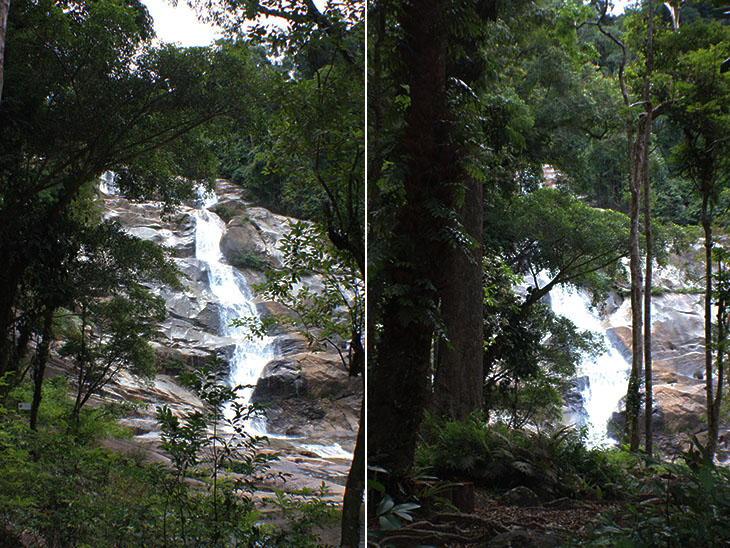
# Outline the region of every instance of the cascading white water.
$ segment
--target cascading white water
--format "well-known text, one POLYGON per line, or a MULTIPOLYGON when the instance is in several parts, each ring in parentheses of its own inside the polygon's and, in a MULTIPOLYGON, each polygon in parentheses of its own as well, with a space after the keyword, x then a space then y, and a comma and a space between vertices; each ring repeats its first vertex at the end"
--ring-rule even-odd
POLYGON ((606 350, 601 355, 585 358, 580 365, 578 375, 587 377, 588 383, 581 393, 587 418, 588 437, 587 443, 590 448, 610 443, 607 433, 608 422, 614 412, 618 410, 619 401, 626 393, 630 365, 615 346, 605 334, 605 326, 590 305, 590 297, 584 290, 558 285, 550 291, 551 308, 555 313, 568 318, 580 329, 601 333, 606 350))
POLYGON ((116 173, 109 171, 105 171, 100 177, 98 187, 101 193, 108 195, 116 195, 118 190, 116 186, 116 173))
MULTIPOLYGON (((270 338, 259 339, 249 337, 246 328, 231 326, 232 320, 248 317, 258 317, 252 294, 244 277, 237 269, 223 262, 223 257, 220 247, 220 241, 225 229, 225 223, 214 213, 207 209, 217 202, 215 194, 204 196, 204 206, 192 212, 196 220, 195 235, 196 258, 207 266, 209 288, 216 297, 218 302, 221 335, 231 337, 235 345, 230 361, 230 382, 232 386, 243 385, 248 387, 239 392, 239 402, 245 406, 249 403, 253 390, 266 364, 274 357, 273 344, 270 338)), ((253 433, 264 434, 266 429, 262 418, 248 423, 247 428, 253 433)))

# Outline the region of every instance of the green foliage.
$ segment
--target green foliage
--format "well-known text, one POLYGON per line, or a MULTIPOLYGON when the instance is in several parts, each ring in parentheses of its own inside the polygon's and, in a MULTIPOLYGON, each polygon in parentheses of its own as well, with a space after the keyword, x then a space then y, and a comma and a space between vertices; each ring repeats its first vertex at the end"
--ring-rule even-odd
POLYGON ((261 271, 265 270, 267 267, 266 261, 258 255, 254 253, 239 253, 232 257, 229 261, 232 266, 243 268, 249 268, 261 271))
POLYGON ((618 259, 628 254, 628 217, 617 212, 592 208, 567 190, 542 188, 532 192, 524 193, 508 204, 497 204, 497 209, 506 206, 506 211, 502 209, 502 220, 497 219, 506 229, 499 234, 503 241, 494 241, 489 224, 496 215, 488 214, 485 236, 493 249, 502 248, 512 269, 517 272, 529 272, 534 276, 546 269, 560 283, 588 284, 602 289, 600 271, 614 274, 620 267, 618 259))
MULTIPOLYGON (((208 412, 177 418, 165 408, 159 410, 163 425, 163 447, 172 459, 172 467, 143 464, 141 455, 121 456, 98 447, 97 438, 121 433, 114 420, 129 406, 111 405, 81 411, 81 428, 71 434, 68 411, 74 405, 68 394, 68 384, 62 376, 46 382, 38 432, 29 431, 26 418, 11 410, 0 415, 0 519, 4 524, 4 541, 18 543, 22 531, 36 536, 50 546, 85 546, 107 548, 123 546, 220 548, 234 546, 257 548, 311 548, 323 546, 311 528, 331 522, 337 516, 331 503, 323 501, 324 491, 275 492, 269 503, 279 511, 286 525, 280 528, 263 522, 255 500, 257 478, 266 472, 276 455, 262 449, 263 440, 246 435, 239 424, 255 410, 234 410, 231 420, 222 417, 234 391, 221 382, 222 376, 218 367, 205 368, 195 378, 204 400, 210 405, 208 412), (238 473, 229 472, 238 463, 238 473), (224 422, 232 430, 223 431, 224 422)), ((23 384, 12 392, 9 401, 25 400, 32 388, 23 384)))
POLYGON ((173 356, 159 362, 157 366, 158 371, 172 375, 177 376, 187 371, 188 365, 182 356, 173 356))
POLYGON ((283 269, 267 271, 265 282, 254 286, 255 291, 265 299, 275 301, 287 307, 292 312, 260 320, 253 318, 241 318, 236 323, 247 325, 258 336, 279 326, 292 327, 302 332, 312 347, 317 348, 328 345, 339 352, 344 364, 350 366, 358 357, 353 357, 362 347, 361 337, 364 331, 364 283, 352 256, 339 250, 330 243, 320 226, 305 222, 290 222, 288 233, 280 239, 279 248, 282 254, 283 269), (347 360, 342 350, 342 341, 351 340, 347 360), (317 282, 311 286, 301 283, 306 280, 317 282))
POLYGON ((726 546, 730 535, 730 528, 724 518, 730 511, 730 471, 722 466, 716 466, 695 438, 693 447, 684 456, 684 462, 655 464, 643 487, 643 496, 604 517, 601 524, 596 527, 588 541, 581 541, 580 546, 620 546, 628 548, 641 548, 655 546, 678 548, 686 546, 701 546, 711 548, 726 546))
POLYGON ((376 508, 376 514, 381 529, 388 531, 396 530, 400 528, 403 521, 413 521, 412 511, 420 508, 420 504, 408 502, 396 504, 391 497, 386 494, 381 499, 376 508))
POLYGON ((245 213, 246 209, 246 205, 239 202, 232 203, 230 202, 222 202, 224 203, 219 203, 214 206, 213 210, 226 224, 239 215, 243 218, 247 218, 245 213))
POLYGON ((508 266, 498 259, 484 261, 484 329, 485 361, 484 410, 491 414, 509 419, 512 426, 520 427, 525 424, 551 424, 560 419, 563 393, 567 388, 581 359, 598 351, 602 347, 593 334, 579 331, 570 320, 556 315, 543 303, 528 304, 513 288, 522 281, 508 266))
MULTIPOLYGON (((43 404, 39 409, 39 424, 49 427, 57 427, 67 430, 75 429, 74 435, 83 440, 103 439, 112 437, 125 438, 130 437, 130 432, 116 423, 117 419, 127 416, 133 411, 135 405, 129 402, 119 403, 104 403, 97 406, 84 408, 80 413, 78 427, 72 422, 73 401, 68 397, 72 390, 67 378, 59 374, 47 380, 43 385, 42 399, 43 404)), ((7 403, 14 409, 18 403, 32 401, 33 387, 27 382, 16 387, 8 393, 7 403)))
POLYGON ((317 493, 299 491, 292 494, 277 492, 270 502, 280 510, 288 525, 282 529, 255 525, 261 518, 252 501, 261 480, 279 454, 261 450, 266 438, 249 435, 243 426, 262 410, 256 406, 244 407, 236 400, 236 394, 245 387, 239 386, 232 388, 227 385, 227 369, 221 360, 213 359, 210 363, 186 376, 189 385, 197 391, 208 407, 205 412, 195 411, 178 418, 165 406, 158 409, 158 419, 162 426, 162 447, 172 458, 172 469, 166 479, 164 505, 176 508, 177 512, 169 520, 167 514, 163 517, 164 542, 181 547, 226 546, 232 537, 240 546, 282 546, 303 547, 316 545, 319 536, 311 532, 312 526, 329 522, 334 516, 332 506, 321 500, 325 493, 324 487, 317 493), (189 477, 203 478, 205 493, 190 486, 189 477))
POLYGON ((587 449, 576 431, 566 427, 548 433, 514 429, 498 424, 487 425, 479 417, 473 416, 463 421, 450 421, 438 422, 430 418, 425 422, 424 440, 417 452, 416 463, 419 468, 442 479, 474 482, 483 487, 494 489, 505 489, 521 485, 530 487, 543 497, 571 496, 576 497, 599 497, 620 493, 624 488, 625 468, 611 459, 608 452, 587 449))
MULTIPOLYGON (((243 123, 250 111, 234 106, 239 93, 253 93, 249 85, 258 75, 244 48, 223 47, 207 50, 199 48, 151 47, 151 19, 142 4, 108 0, 84 3, 21 0, 13 4, 13 12, 8 21, 4 78, 5 84, 0 119, 3 135, 0 155, 0 254, 6 267, 0 276, 3 298, 0 304, 0 373, 21 370, 17 359, 25 349, 13 348, 13 323, 20 320, 29 332, 38 332, 41 311, 68 305, 74 282, 69 283, 69 263, 75 261, 74 271, 91 255, 87 248, 98 249, 108 226, 95 231, 99 212, 88 206, 94 199, 93 187, 102 173, 113 170, 117 187, 127 199, 160 199, 168 208, 188 197, 198 181, 213 183, 215 159, 207 131, 223 117, 243 123)), ((138 244, 136 255, 142 265, 150 252, 144 244, 138 244)), ((115 273, 113 262, 102 269, 112 285, 115 273)), ((99 267, 105 258, 98 257, 87 266, 99 267)))

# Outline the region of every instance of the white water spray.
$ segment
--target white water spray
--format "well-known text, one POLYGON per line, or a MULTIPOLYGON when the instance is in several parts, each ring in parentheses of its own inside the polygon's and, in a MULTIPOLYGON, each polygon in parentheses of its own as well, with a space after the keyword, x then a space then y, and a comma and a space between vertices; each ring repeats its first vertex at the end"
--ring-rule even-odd
MULTIPOLYGON (((217 197, 213 194, 204 196, 204 206, 193 212, 196 222, 195 234, 196 258, 206 265, 209 287, 218 302, 221 335, 232 338, 234 348, 230 361, 230 382, 232 386, 243 385, 248 387, 239 392, 239 402, 245 407, 250 401, 255 386, 265 366, 274 356, 272 339, 268 337, 261 339, 248 337, 247 328, 231 326, 233 320, 248 317, 258 317, 252 294, 244 277, 237 269, 223 262, 223 257, 220 247, 220 241, 225 229, 225 223, 214 213, 206 209, 216 203, 217 197)), ((258 419, 247 424, 247 429, 253 433, 261 434, 265 433, 264 419, 258 419)))
POLYGON ((618 410, 619 402, 626 392, 630 365, 615 346, 605 334, 605 326, 590 305, 590 297, 584 290, 558 285, 550 291, 551 308, 555 313, 568 318, 581 330, 586 330, 601 333, 606 351, 597 356, 584 358, 579 367, 578 375, 587 377, 588 383, 581 393, 587 417, 588 438, 587 443, 590 448, 610 443, 607 432, 608 422, 614 412, 618 410))

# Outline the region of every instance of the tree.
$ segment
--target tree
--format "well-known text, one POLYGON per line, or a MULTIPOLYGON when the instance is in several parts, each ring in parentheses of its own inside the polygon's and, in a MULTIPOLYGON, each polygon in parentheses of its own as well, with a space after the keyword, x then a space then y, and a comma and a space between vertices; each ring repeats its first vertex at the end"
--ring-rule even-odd
MULTIPOLYGON (((20 318, 24 324, 38 317, 42 320, 40 343, 32 360, 34 379, 34 396, 31 414, 31 427, 35 427, 41 396, 45 368, 49 355, 49 347, 55 335, 63 331, 66 337, 60 353, 72 357, 77 368, 77 396, 72 415, 77 422, 81 408, 93 394, 98 394, 122 367, 130 366, 147 375, 152 373, 155 355, 148 343, 156 332, 156 326, 166 315, 163 299, 152 294, 143 284, 154 283, 179 287, 176 268, 157 245, 128 235, 113 223, 98 224, 96 206, 77 204, 72 210, 74 217, 64 213, 65 225, 59 243, 52 245, 23 285, 25 307, 20 318)), ((93 192, 92 184, 86 188, 93 192)))
MULTIPOLYGON (((644 165, 642 169, 644 228, 644 239, 646 248, 645 259, 644 316, 644 361, 645 415, 645 451, 650 457, 653 453, 653 396, 652 373, 651 318, 652 280, 653 276, 654 246, 652 231, 650 179, 649 174, 649 150, 652 128, 652 119, 655 114, 652 105, 650 91, 653 68, 653 25, 654 17, 653 0, 648 0, 647 39, 644 84, 642 92, 642 96, 645 106, 646 125, 644 138, 645 156, 643 160, 644 165)), ((679 25, 677 15, 675 28, 679 25)))
POLYGON ((584 286, 593 289, 596 299, 606 292, 608 282, 620 272, 620 259, 628 254, 628 219, 622 213, 592 208, 563 188, 540 188, 505 201, 496 201, 489 205, 485 218, 485 238, 498 259, 486 262, 484 336, 485 410, 490 413, 509 403, 512 420, 519 423, 541 413, 550 413, 560 399, 558 390, 575 371, 580 355, 594 351, 590 336, 580 332, 566 319, 556 317, 542 301, 558 285, 584 286), (512 286, 526 282, 530 287, 524 295, 518 294, 512 286), (545 406, 538 410, 537 401, 545 406))
POLYGON ((66 340, 60 351, 61 355, 71 357, 76 370, 76 395, 72 414, 74 421, 78 426, 80 411, 92 395, 97 394, 125 367, 132 367, 136 373, 151 376, 154 370, 155 354, 148 341, 153 338, 157 326, 166 316, 164 301, 144 291, 136 291, 129 296, 116 296, 102 302, 81 303, 77 315, 77 330, 66 332, 66 340))
POLYGON ((372 324, 371 369, 374 381, 370 391, 371 443, 375 461, 397 477, 410 466, 424 408, 432 403, 451 416, 464 416, 480 406, 482 385, 481 350, 475 343, 481 336, 481 210, 472 207, 479 201, 491 166, 490 131, 501 132, 501 126, 484 99, 489 81, 488 75, 497 62, 486 47, 492 32, 501 38, 499 15, 509 18, 523 6, 522 1, 505 6, 499 14, 495 2, 426 1, 403 5, 387 1, 374 3, 369 13, 376 22, 369 40, 373 43, 369 79, 375 94, 368 97, 372 120, 369 175, 370 235, 372 261, 369 285, 372 324), (431 347, 439 347, 432 365, 431 347), (432 393, 430 379, 433 372, 434 380, 432 393))
MULTIPOLYGON (((618 70, 618 78, 625 109, 626 153, 630 204, 629 211, 631 222, 630 241, 630 269, 632 325, 632 361, 626 398, 626 436, 629 440, 631 450, 637 451, 640 441, 640 418, 641 400, 640 396, 641 372, 645 372, 644 378, 647 384, 646 402, 649 406, 646 410, 648 430, 646 431, 647 451, 651 452, 651 358, 644 343, 650 344, 650 317, 643 318, 642 295, 644 308, 649 315, 651 304, 651 291, 643 293, 642 280, 640 224, 642 187, 645 195, 645 236, 651 240, 649 209, 649 161, 652 120, 661 113, 664 105, 653 105, 650 89, 653 60, 653 23, 654 15, 653 4, 650 0, 647 13, 646 55, 643 74, 639 84, 641 101, 632 104, 627 73, 631 68, 628 63, 637 52, 631 50, 628 44, 614 32, 606 28, 604 24, 609 2, 597 3, 598 17, 594 24, 603 35, 611 40, 621 50, 621 60, 618 70)), ((651 288, 651 263, 647 270, 646 286, 651 288)), ((651 246, 649 242, 647 260, 653 260, 651 246)), ((643 30, 639 39, 643 40, 643 30)))
POLYGON ((500 202, 490 205, 484 235, 498 232, 499 236, 491 236, 490 247, 500 250, 513 271, 530 275, 535 288, 525 300, 527 306, 537 302, 556 285, 568 283, 588 285, 598 292, 605 289, 607 277, 616 276, 620 267, 618 260, 628 254, 627 236, 628 220, 624 214, 610 210, 602 210, 591 207, 566 189, 541 188, 523 194, 506 203, 500 202), (548 275, 547 281, 540 279, 541 272, 548 275))
MULTIPOLYGON (((668 117, 681 129, 683 139, 673 148, 673 162, 677 170, 692 182, 701 199, 701 223, 704 234, 705 260, 705 364, 706 400, 708 430, 707 451, 713 457, 716 448, 719 420, 717 401, 721 399, 722 385, 714 385, 713 352, 721 353, 714 342, 712 322, 713 286, 713 261, 715 208, 721 191, 728 185, 728 135, 730 131, 730 116, 727 109, 727 99, 730 95, 730 82, 719 71, 724 53, 722 44, 728 40, 728 28, 716 23, 695 22, 684 26, 677 32, 662 36, 661 46, 672 54, 661 69, 673 77, 672 86, 667 85, 663 90, 673 99, 667 110, 668 117)), ((721 356, 717 355, 717 363, 722 364, 721 356)))
POLYGON ((402 201, 390 238, 393 248, 382 269, 388 285, 379 312, 381 325, 369 412, 370 422, 369 443, 374 461, 396 475, 404 473, 412 462, 418 428, 424 411, 430 399, 428 381, 433 333, 438 321, 437 267, 442 264, 440 254, 449 245, 439 239, 446 231, 452 210, 451 187, 462 186, 464 179, 459 172, 459 157, 455 145, 451 144, 449 122, 453 117, 447 98, 447 49, 451 38, 447 21, 449 2, 442 0, 425 0, 396 7, 387 3, 377 3, 372 11, 385 10, 389 25, 400 28, 399 61, 403 71, 403 100, 407 105, 403 118, 405 130, 397 145, 403 158, 402 201))
POLYGON ((14 343, 21 284, 59 236, 62 217, 82 189, 106 170, 116 171, 121 192, 131 198, 155 196, 171 204, 189 193, 195 181, 210 177, 214 158, 204 138, 203 125, 217 118, 243 112, 246 107, 231 100, 248 87, 255 72, 245 55, 222 48, 215 50, 150 49, 151 23, 147 12, 136 3, 127 4, 109 0, 87 3, 17 0, 8 24, 4 98, 0 110, 2 141, 0 153, 0 260, 5 266, 0 276, 0 373, 17 372, 19 349, 14 343))
POLYGON ((485 312, 484 320, 485 370, 485 398, 484 408, 488 416, 508 417, 512 427, 521 427, 528 422, 539 425, 545 422, 551 423, 560 418, 563 396, 583 354, 592 353, 596 347, 591 335, 577 330, 569 319, 556 316, 545 302, 537 302, 526 306, 524 298, 515 291, 515 286, 523 281, 521 277, 514 275, 508 266, 497 259, 485 262, 484 276, 485 312))

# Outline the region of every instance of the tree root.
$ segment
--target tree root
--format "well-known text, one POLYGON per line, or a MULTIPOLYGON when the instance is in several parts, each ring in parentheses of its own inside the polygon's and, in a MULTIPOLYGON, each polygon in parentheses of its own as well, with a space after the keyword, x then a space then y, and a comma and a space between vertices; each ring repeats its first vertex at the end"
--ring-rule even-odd
POLYGON ((429 520, 423 520, 405 525, 396 531, 392 531, 377 542, 369 540, 368 545, 374 548, 391 545, 400 547, 415 546, 427 543, 437 546, 444 546, 447 542, 465 544, 476 544, 481 543, 506 530, 502 525, 470 514, 439 514, 434 516, 429 520), (472 530, 465 528, 470 526, 472 530))

